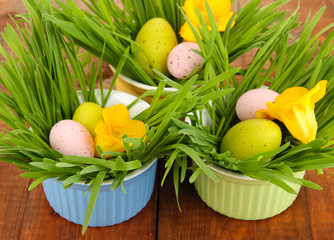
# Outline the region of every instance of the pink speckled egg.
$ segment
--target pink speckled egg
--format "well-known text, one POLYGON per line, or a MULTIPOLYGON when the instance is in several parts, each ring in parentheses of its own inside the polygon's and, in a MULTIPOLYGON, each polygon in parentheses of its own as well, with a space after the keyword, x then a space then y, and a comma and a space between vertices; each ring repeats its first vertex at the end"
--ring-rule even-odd
POLYGON ((193 71, 203 63, 204 59, 199 55, 192 50, 192 49, 200 51, 200 49, 197 43, 191 42, 182 42, 172 49, 172 50, 169 54, 167 61, 167 68, 171 75, 178 79, 183 79, 193 72, 193 71))
POLYGON ((49 139, 51 147, 64 155, 72 155, 79 156, 94 157, 95 150, 93 138, 87 129, 81 124, 73 120, 61 120, 54 125, 51 130, 49 135, 49 139))
POLYGON ((244 93, 245 94, 241 95, 237 102, 236 107, 236 113, 239 119, 242 121, 256 118, 255 116, 255 112, 259 110, 266 109, 267 109, 266 103, 270 101, 270 102, 274 102, 276 97, 280 94, 272 90, 263 88, 258 88, 260 89, 253 89, 244 93))

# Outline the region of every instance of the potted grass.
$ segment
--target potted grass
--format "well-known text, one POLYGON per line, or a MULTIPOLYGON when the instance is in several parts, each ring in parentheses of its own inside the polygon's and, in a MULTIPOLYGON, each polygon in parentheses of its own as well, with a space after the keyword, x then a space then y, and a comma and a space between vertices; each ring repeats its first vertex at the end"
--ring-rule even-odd
MULTIPOLYGON (((213 93, 206 94, 211 101, 201 110, 188 115, 186 122, 174 119, 174 125, 169 132, 182 140, 166 163, 165 178, 169 171, 173 171, 176 194, 178 194, 178 186, 185 178, 184 172, 188 169, 192 170, 190 181, 195 183, 195 188, 202 200, 210 207, 221 214, 234 218, 246 220, 257 220, 272 217, 287 209, 296 198, 301 186, 317 189, 322 189, 317 184, 304 179, 305 171, 313 170, 322 175, 322 169, 334 166, 333 130, 334 124, 333 98, 334 76, 332 70, 334 64, 333 53, 333 23, 311 37, 312 30, 324 11, 323 7, 312 19, 307 21, 303 27, 300 36, 293 40, 289 38, 290 25, 297 25, 297 12, 293 13, 277 27, 277 31, 272 31, 272 38, 258 49, 251 63, 242 74, 242 82, 238 82, 235 75, 221 85, 217 85, 216 89, 231 88, 235 90, 228 95, 220 96, 213 93), (178 152, 184 147, 192 148, 186 153, 192 160, 191 164, 180 160, 185 157, 178 152), (332 30, 321 44, 316 40, 328 30, 332 30)), ((215 46, 224 46, 219 35, 217 26, 211 21, 212 31, 201 31, 205 47, 211 46, 205 39, 215 42, 215 46)), ((228 56, 227 48, 218 48, 217 55, 213 55, 213 61, 226 70, 232 69, 227 59, 221 56, 228 56)), ((208 10, 208 17, 213 14, 208 10)))
MULTIPOLYGON (((51 8, 51 2, 39 5, 34 1, 24 1, 29 12, 27 16, 22 16, 19 22, 25 21, 25 26, 21 27, 15 22, 16 28, 8 25, 2 37, 15 55, 7 53, 1 46, 1 55, 6 59, 0 66, 1 83, 8 92, 1 92, 1 108, 0 119, 11 129, 1 134, 1 160, 15 165, 26 172, 20 176, 36 180, 29 186, 29 191, 42 182, 46 197, 54 210, 67 220, 83 225, 83 234, 88 226, 108 226, 122 222, 136 215, 148 202, 153 190, 157 162, 156 158, 146 158, 143 154, 150 137, 143 138, 151 131, 143 121, 131 119, 148 108, 148 104, 131 95, 112 90, 115 78, 108 89, 104 89, 100 61, 97 67, 92 66, 90 74, 86 74, 79 58, 77 48, 71 41, 66 41, 56 27, 42 20, 42 13, 51 8), (116 128, 125 128, 121 133, 121 138, 115 140, 116 150, 105 147, 106 143, 97 139, 101 133, 96 133, 95 140, 88 126, 100 118, 100 132, 111 120, 105 111, 115 111, 126 125, 122 126, 116 124, 116 128), (129 124, 141 127, 141 133, 128 133, 132 130, 129 124)), ((108 137, 109 133, 103 133, 101 137, 108 137)))
MULTIPOLYGON (((199 76, 193 76, 183 85, 178 84, 157 72, 164 79, 159 82, 151 106, 131 95, 113 90, 116 79, 127 58, 126 52, 118 63, 117 70, 108 89, 104 89, 101 68, 101 59, 96 67, 92 62, 89 75, 83 70, 88 58, 79 59, 79 50, 71 37, 65 38, 57 26, 42 17, 46 15, 52 16, 54 10, 50 1, 37 2, 32 0, 24 0, 29 14, 22 15, 14 27, 9 24, 2 35, 13 54, 8 53, 1 45, 0 50, 5 60, 0 67, 0 81, 7 91, 0 94, 0 120, 10 128, 0 135, 0 160, 15 165, 25 172, 20 175, 34 180, 30 186, 30 190, 42 183, 47 199, 56 212, 70 221, 83 225, 82 231, 83 235, 88 226, 107 226, 122 222, 136 215, 148 202, 153 189, 157 159, 169 156, 172 150, 177 147, 180 140, 168 132, 175 119, 182 119, 189 113, 203 108, 211 100, 206 97, 207 92, 215 92, 221 96, 229 94, 232 89, 213 89, 218 84, 235 75, 240 69, 232 69, 217 76, 204 84, 199 88, 194 86, 199 76), (179 90, 159 100, 167 84, 179 90), (112 125, 116 132, 108 132, 112 125), (94 131, 90 133, 92 122, 94 131), (138 128, 142 131, 137 134, 138 128), (83 143, 82 147, 77 146, 83 143)), ((188 148, 184 148, 184 153, 188 152, 188 148)))
MULTIPOLYGON (((202 41, 198 41, 192 34, 189 23, 185 21, 185 17, 200 22, 196 16, 195 9, 202 13, 206 11, 204 1, 199 1, 199 5, 193 5, 192 1, 175 0, 165 1, 160 0, 140 1, 122 1, 122 7, 118 6, 112 1, 90 1, 84 2, 90 11, 83 11, 70 0, 64 2, 56 1, 58 8, 54 9, 55 14, 51 15, 45 14, 45 18, 54 23, 67 35, 71 36, 77 44, 96 56, 102 57, 115 70, 119 61, 122 57, 123 53, 127 53, 127 59, 116 83, 116 89, 141 96, 150 103, 161 77, 153 69, 157 70, 182 85, 195 73, 199 74, 196 84, 199 85, 213 73, 209 72, 214 69, 216 75, 222 72, 222 68, 211 68, 211 63, 207 62, 214 49, 204 48, 202 41), (176 69, 180 73, 175 73, 171 66, 178 64, 183 67, 176 69), (173 49, 182 52, 180 56, 173 49), (188 54, 195 61, 189 61, 188 54), (159 28, 166 29, 160 32, 159 28), (195 67, 186 67, 190 64, 195 67)), ((288 1, 277 1, 267 6, 260 6, 261 0, 251 0, 235 14, 231 9, 231 1, 216 1, 210 2, 214 7, 215 22, 219 23, 219 29, 224 45, 228 50, 228 56, 229 62, 233 62, 242 55, 260 46, 270 38, 272 33, 271 25, 282 22, 287 12, 280 11, 279 7, 288 1)), ((176 89, 168 85, 165 89, 164 95, 176 89)), ((204 20, 209 26, 209 19, 205 18, 204 20)))
MULTIPOLYGON (((318 122, 327 121, 327 131, 318 130, 317 138, 310 142, 301 144, 279 123, 279 129, 285 133, 279 147, 273 150, 255 153, 242 161, 232 155, 230 149, 220 149, 222 139, 232 127, 240 121, 237 117, 235 107, 238 99, 247 91, 261 87, 265 84, 271 83, 270 88, 278 94, 292 87, 306 87, 310 90, 322 79, 327 79, 329 90, 331 86, 330 62, 329 58, 331 37, 320 47, 321 51, 306 71, 302 71, 318 46, 314 42, 316 37, 309 40, 311 30, 321 14, 320 11, 304 30, 302 36, 288 46, 290 31, 299 25, 297 12, 286 18, 287 13, 276 9, 288 1, 279 1, 264 7, 258 7, 261 1, 250 1, 228 21, 225 31, 221 32, 217 23, 215 13, 210 11, 210 6, 206 4, 207 18, 203 17, 203 12, 197 11, 196 15, 202 25, 198 30, 184 8, 184 18, 191 30, 200 48, 200 53, 204 60, 195 85, 200 86, 213 80, 217 74, 236 70, 234 75, 209 90, 203 98, 207 104, 200 103, 196 109, 202 109, 199 114, 195 112, 189 116, 191 126, 173 117, 174 125, 169 128, 169 137, 181 140, 167 149, 174 152, 167 159, 165 177, 172 170, 174 177, 175 190, 178 195, 178 184, 185 180, 186 168, 194 171, 189 181, 194 182, 201 197, 211 206, 220 205, 214 209, 232 217, 247 219, 258 219, 272 216, 286 209, 295 199, 301 185, 319 189, 320 187, 304 179, 304 170, 333 166, 332 148, 323 148, 329 144, 330 136, 324 136, 332 128, 330 111, 319 110, 329 114, 318 122), (247 187, 238 187, 238 190, 248 189, 248 184, 259 185, 259 190, 253 190, 235 195, 238 200, 228 199, 222 204, 221 196, 234 196, 231 192, 237 192, 230 187, 219 189, 215 184, 224 185, 225 179, 221 176, 226 169, 229 175, 237 175, 235 182, 246 181, 247 187), (247 69, 232 69, 233 61, 255 47, 257 52, 247 69), (275 204, 281 201, 271 201, 266 198, 260 199, 252 198, 250 194, 267 197, 267 192, 277 192, 271 198, 285 199, 280 206, 265 205, 272 211, 258 211, 265 202, 275 204), (240 206, 225 205, 226 202, 239 202, 242 196, 247 196, 240 206), (204 197, 204 193, 210 196, 218 196, 212 204, 204 197), (322 157, 309 162, 319 150, 323 152, 322 157), (220 209, 221 205, 233 213, 238 212, 235 216, 220 209), (251 217, 241 214, 253 208, 251 217), (224 91, 231 88, 235 89, 228 97, 224 91), (193 163, 189 165, 186 157, 191 157, 193 163), (297 168, 294 161, 301 161, 297 168), (302 74, 294 79, 295 73, 302 74), (243 209, 240 213, 233 209, 243 209), (260 212, 260 216, 253 214, 255 212, 260 212), (268 69, 266 64, 272 61, 268 69), (259 204, 249 206, 254 202, 259 204), (241 76, 242 82, 237 81, 241 76), (305 154, 309 157, 301 158, 305 154), (258 194, 260 190, 265 194, 258 194), (270 76, 276 72, 275 77, 270 76)), ((136 55, 141 48, 134 40, 139 34, 142 24, 135 29, 129 26, 125 35, 114 30, 124 29, 117 26, 118 20, 112 22, 108 19, 122 19, 122 14, 137 15, 145 23, 153 17, 145 17, 140 9, 149 9, 140 4, 120 10, 111 3, 100 4, 92 3, 88 5, 94 14, 83 11, 69 4, 59 4, 60 8, 53 17, 45 14, 45 18, 59 26, 66 36, 71 36, 78 44, 94 54, 99 54, 100 49, 111 51, 119 51, 111 47, 120 47, 119 52, 129 53, 129 63, 136 65, 136 55), (123 48, 119 42, 126 43, 127 48, 123 48), (127 9, 136 9, 136 11, 127 13, 127 9)), ((153 81, 165 81, 173 88, 180 88, 192 74, 180 81, 154 71, 153 81)), ((141 81, 145 84, 154 85, 145 81, 146 77, 142 76, 138 78, 128 75, 130 81, 141 81)), ((133 27, 141 21, 130 17, 133 27)), ((132 70, 132 75, 144 69, 140 67, 132 70)), ((106 53, 104 59, 113 66, 106 53)), ((178 32, 184 21, 179 26, 174 32, 178 32)), ((131 1, 126 1, 127 6, 131 6, 131 1)), ((331 103, 326 101, 327 106, 331 108, 331 103)), ((120 20, 122 25, 127 21, 120 20)), ((151 95, 154 90, 146 93, 151 95)), ((190 104, 188 113, 192 109, 190 104)), ((243 145, 237 148, 243 149, 243 145)), ((126 71, 121 72, 126 75, 126 71)))

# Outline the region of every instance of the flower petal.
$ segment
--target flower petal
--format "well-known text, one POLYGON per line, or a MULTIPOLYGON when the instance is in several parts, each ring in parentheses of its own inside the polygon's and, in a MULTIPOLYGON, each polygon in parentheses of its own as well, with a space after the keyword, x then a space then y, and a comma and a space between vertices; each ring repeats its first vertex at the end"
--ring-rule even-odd
POLYGON ((125 151, 125 150, 122 138, 125 134, 128 137, 142 138, 146 132, 146 127, 144 123, 140 121, 130 119, 128 109, 124 105, 120 104, 118 105, 114 105, 110 107, 106 108, 102 110, 103 120, 99 121, 96 126, 95 129, 96 136, 94 140, 96 146, 99 145, 104 153, 106 151, 121 152, 125 151))
POLYGON ((108 132, 105 125, 103 120, 100 120, 96 125, 94 130, 96 135, 101 135, 107 133, 108 133, 108 132))
MULTIPOLYGON (((180 31, 179 33, 181 37, 182 37, 184 41, 191 42, 196 42, 196 39, 188 23, 189 22, 185 22, 183 26, 181 26, 180 31)), ((195 27, 196 29, 198 28, 196 27, 195 27)))
POLYGON ((308 91, 306 88, 302 87, 291 87, 282 92, 279 96, 276 97, 275 101, 275 105, 284 106, 288 105, 297 101, 308 93, 308 91))
POLYGON ((309 91, 305 88, 301 87, 295 87, 289 88, 284 91, 278 96, 276 98, 274 103, 268 101, 267 105, 268 109, 262 110, 256 112, 256 118, 266 118, 271 117, 279 120, 284 123, 284 124, 292 135, 297 139, 304 143, 307 143, 315 139, 317 130, 317 124, 314 112, 314 103, 318 101, 325 95, 327 82, 328 81, 324 80, 318 83, 314 88, 309 91))
POLYGON ((126 129, 124 129, 124 136, 125 134, 129 137, 142 138, 146 132, 146 128, 144 123, 142 121, 134 120, 129 120, 126 129))
POLYGON ((272 112, 267 109, 262 109, 264 110, 259 110, 255 112, 255 114, 256 118, 261 119, 261 118, 264 119, 272 120, 276 118, 277 117, 272 117, 272 112))
POLYGON ((292 135, 303 143, 307 143, 315 139, 317 128, 317 124, 314 113, 314 109, 309 105, 293 104, 289 110, 284 113, 280 115, 280 121, 282 121, 292 135))
MULTIPOLYGON (((220 32, 225 31, 228 24, 230 20, 234 13, 235 12, 230 11, 225 15, 223 16, 218 19, 218 29, 220 32)), ((235 18, 232 23, 231 28, 235 25, 235 18)))
MULTIPOLYGON (((218 27, 219 31, 225 31, 227 25, 229 21, 233 14, 231 10, 231 0, 206 0, 214 16, 216 23, 218 23, 218 27)), ((196 9, 198 9, 207 24, 208 29, 212 29, 209 23, 209 18, 207 12, 205 1, 201 0, 186 0, 182 8, 186 15, 186 16, 193 26, 197 29, 201 23, 196 13, 196 9)), ((186 21, 181 28, 179 33, 182 38, 186 41, 196 42, 195 38, 188 23, 186 21)), ((233 21, 232 28, 236 22, 233 21)))
POLYGON ((110 107, 104 108, 102 111, 102 115, 105 122, 112 120, 113 124, 120 124, 126 120, 130 119, 129 118, 129 112, 127 108, 122 104, 117 104, 119 105, 114 105, 110 107))
POLYGON ((146 132, 146 128, 144 123, 140 121, 136 120, 128 120, 121 125, 114 126, 113 131, 113 136, 118 138, 120 139, 125 135, 127 135, 127 137, 132 137, 139 138, 143 137, 146 132))
MULTIPOLYGON (((212 12, 215 17, 215 19, 218 19, 223 17, 228 14, 229 14, 231 7, 231 1, 229 0, 207 0, 208 5, 209 5, 212 12)), ((233 15, 233 11, 232 13, 231 17, 233 15)), ((202 2, 204 2, 203 0, 202 2)))
POLYGON ((324 96, 326 92, 326 88, 328 81, 324 80, 320 81, 319 81, 314 88, 310 90, 309 94, 312 95, 311 100, 312 103, 314 104, 324 97, 324 96))
POLYGON ((121 152, 125 151, 124 145, 122 140, 109 135, 97 135, 95 138, 95 147, 100 146, 103 152, 110 151, 117 152, 121 152))
POLYGON ((195 8, 196 10, 196 8, 202 13, 204 10, 205 12, 205 5, 204 8, 201 6, 201 2, 205 2, 204 1, 196 0, 186 0, 182 8, 190 22, 192 22, 192 24, 197 26, 198 24, 199 26, 200 22, 197 16, 195 8))
POLYGON ((297 105, 293 105, 293 109, 292 110, 295 114, 296 123, 291 121, 294 124, 288 128, 291 134, 302 142, 307 143, 315 139, 317 130, 317 124, 314 112, 314 108, 309 105, 301 105, 295 104, 297 105))

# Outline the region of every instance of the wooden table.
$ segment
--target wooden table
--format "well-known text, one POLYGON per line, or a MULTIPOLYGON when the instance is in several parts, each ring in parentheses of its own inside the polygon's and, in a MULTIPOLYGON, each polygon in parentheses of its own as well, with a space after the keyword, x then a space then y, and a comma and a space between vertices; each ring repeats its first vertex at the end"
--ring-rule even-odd
MULTIPOLYGON (((281 214, 270 219, 255 221, 245 221, 232 219, 217 213, 205 205, 198 196, 193 186, 187 182, 181 185, 179 198, 182 212, 178 211, 171 176, 168 177, 163 187, 160 187, 163 170, 163 163, 158 166, 156 185, 151 199, 145 208, 133 218, 123 223, 111 227, 95 228, 89 228, 83 238, 81 234, 81 227, 64 219, 54 212, 47 202, 41 185, 30 192, 26 191, 32 180, 24 179, 18 176, 21 172, 13 166, 0 162, 0 240, 25 239, 119 239, 217 239, 298 239, 306 240, 311 239, 327 240, 334 239, 334 169, 326 169, 324 175, 319 176, 313 172, 307 172, 306 179, 316 182, 323 187, 322 192, 302 187, 301 191, 293 205, 281 214)), ((334 2, 330 0, 303 0, 300 7, 301 19, 304 20, 307 16, 310 8, 313 14, 324 5, 328 6, 326 11, 317 29, 319 30, 323 27, 334 21, 334 2)), ((1 19, 0 26, 1 32, 8 19, 5 15, 6 6, 11 9, 7 12, 15 13, 15 9, 23 9, 19 0, 4 3, 5 8, 1 9, 1 19)), ((293 0, 283 8, 292 11, 296 8, 298 0, 293 0)), ((246 0, 239 0, 234 3, 236 9, 245 4, 246 0)), ((244 64, 250 60, 245 57, 241 60, 244 64)), ((267 0, 263 3, 274 2, 267 0)), ((2 129, 4 124, 0 123, 2 129)), ((0 0, 2 3, 7 0, 0 0)))

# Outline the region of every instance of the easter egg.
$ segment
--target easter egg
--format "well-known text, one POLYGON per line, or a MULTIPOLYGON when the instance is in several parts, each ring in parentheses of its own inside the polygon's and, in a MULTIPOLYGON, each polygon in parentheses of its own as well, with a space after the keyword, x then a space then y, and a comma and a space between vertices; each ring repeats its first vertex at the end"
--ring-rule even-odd
POLYGON ((72 119, 80 123, 89 131, 93 138, 95 137, 95 130, 94 132, 95 127, 99 120, 102 120, 102 110, 103 108, 97 104, 92 102, 83 102, 75 111, 72 119))
POLYGON ((274 150, 280 147, 282 138, 282 133, 280 128, 277 124, 272 121, 265 119, 250 119, 238 123, 231 128, 229 130, 223 138, 221 144, 220 150, 223 154, 223 152, 230 151, 232 157, 241 160, 252 156, 259 153, 274 150))
POLYGON ((169 54, 167 61, 168 72, 169 71, 171 75, 178 79, 183 79, 189 75, 190 74, 203 63, 204 60, 203 57, 198 54, 192 50, 192 49, 200 51, 200 48, 197 43, 191 42, 182 42, 172 49, 172 50, 169 54))
POLYGON ((81 124, 73 120, 66 119, 68 120, 62 120, 56 123, 52 128, 49 135, 49 139, 51 147, 64 155, 70 155, 90 157, 94 157, 95 150, 94 143, 93 139, 88 130, 81 124))
POLYGON ((162 18, 152 18, 144 24, 138 33, 136 37, 135 42, 139 44, 143 49, 137 54, 136 59, 138 63, 143 69, 147 73, 152 75, 153 73, 152 68, 157 70, 166 75, 170 75, 167 68, 167 59, 170 52, 178 43, 175 33, 169 22, 162 18), (147 58, 148 57, 152 64, 152 66, 147 58))
POLYGON ((266 109, 267 109, 267 102, 274 102, 276 97, 280 94, 274 91, 269 89, 260 88, 258 89, 253 89, 248 91, 241 95, 236 104, 236 113, 239 119, 242 121, 249 119, 255 118, 255 112, 259 110, 266 109))

